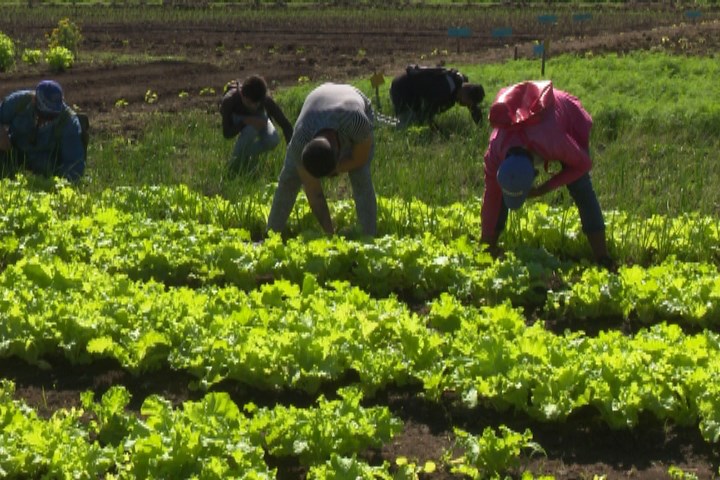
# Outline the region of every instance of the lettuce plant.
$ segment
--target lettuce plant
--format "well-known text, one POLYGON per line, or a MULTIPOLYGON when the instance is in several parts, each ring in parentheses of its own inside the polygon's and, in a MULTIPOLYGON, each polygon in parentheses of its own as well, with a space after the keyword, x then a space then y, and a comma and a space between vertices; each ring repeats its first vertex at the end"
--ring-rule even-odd
POLYGON ((5 33, 0 32, 0 71, 4 72, 10 69, 14 65, 15 61, 15 47, 14 43, 11 38, 4 34, 5 33))

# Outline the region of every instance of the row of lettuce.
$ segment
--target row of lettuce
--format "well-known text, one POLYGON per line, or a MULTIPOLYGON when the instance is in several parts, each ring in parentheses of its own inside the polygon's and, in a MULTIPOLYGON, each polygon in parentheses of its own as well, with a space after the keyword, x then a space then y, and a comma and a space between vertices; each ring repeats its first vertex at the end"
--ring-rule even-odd
MULTIPOLYGON (((142 223, 147 221, 149 229, 163 226, 163 221, 179 224, 177 228, 208 229, 199 233, 223 240, 261 239, 264 235, 265 225, 273 190, 271 185, 261 194, 247 196, 231 202, 220 197, 207 197, 184 186, 120 187, 109 189, 99 196, 84 194, 61 183, 48 190, 29 189, 26 178, 0 181, 0 202, 3 206, 0 222, 2 237, 0 255, 9 256, 9 262, 18 254, 18 247, 35 250, 50 246, 62 236, 82 237, 87 234, 119 235, 112 230, 128 227, 141 229, 134 236, 144 236, 142 223)), ((720 223, 717 218, 689 213, 679 217, 654 216, 642 219, 617 211, 606 212, 607 233, 610 251, 622 263, 655 264, 671 256, 681 260, 720 264, 720 223)), ((421 237, 427 232, 443 243, 466 237, 476 250, 480 249, 477 241, 480 231, 480 199, 443 206, 430 206, 419 201, 380 197, 377 225, 381 236, 421 237)), ((552 206, 534 202, 514 215, 502 239, 508 249, 526 246, 545 249, 552 255, 572 260, 590 257, 588 246, 582 234, 576 208, 568 206, 552 206)), ((288 224, 289 236, 310 235, 319 230, 305 199, 301 196, 288 224)), ((352 201, 335 201, 330 205, 341 234, 347 238, 358 238, 352 201)))
MULTIPOLYGON (((430 473, 437 468, 433 461, 418 466, 408 460, 372 465, 359 454, 371 447, 377 448, 394 437, 402 428, 402 421, 391 415, 387 407, 362 407, 362 393, 354 387, 340 390, 336 399, 319 398, 315 405, 305 408, 278 406, 267 408, 248 403, 241 408, 224 392, 208 393, 197 401, 187 401, 175 408, 166 398, 155 395, 146 398, 141 407, 141 417, 126 411, 132 395, 122 386, 112 387, 97 400, 89 390, 81 395, 81 407, 57 410, 50 418, 43 418, 25 403, 13 399, 15 384, 4 379, 0 384, 0 473, 3 478, 144 479, 180 478, 271 480, 277 477, 277 468, 268 465, 268 459, 297 458, 308 480, 348 479, 388 480, 415 479, 420 472, 430 473)), ((442 455, 450 471, 467 474, 474 478, 501 478, 502 472, 521 466, 520 454, 526 451, 543 452, 528 430, 520 434, 502 425, 497 431, 487 427, 479 437, 456 429, 458 441, 442 455)), ((521 475, 524 480, 535 478, 528 470, 521 475)))
MULTIPOLYGON (((234 286, 248 292, 269 281, 284 279, 300 285, 306 273, 312 273, 322 286, 337 280, 346 281, 379 298, 395 295, 410 303, 426 302, 445 292, 473 305, 496 305, 508 301, 531 310, 548 320, 565 319, 582 329, 587 319, 618 318, 649 325, 663 319, 688 327, 717 328, 720 318, 720 277, 716 263, 682 260, 673 255, 653 265, 625 264, 613 272, 554 256, 547 249, 523 245, 507 252, 503 259, 494 259, 465 234, 447 239, 427 232, 416 236, 387 235, 373 240, 317 236, 286 239, 276 235, 254 243, 246 230, 175 218, 167 219, 138 215, 112 207, 93 206, 87 214, 62 213, 63 204, 56 199, 40 208, 37 202, 9 209, 0 218, 0 257, 11 271, 36 272, 33 281, 40 286, 63 283, 63 270, 95 269, 135 281, 155 280, 168 286, 207 287, 234 286)), ((467 210, 465 218, 475 218, 467 210)), ((51 194, 40 199, 55 199, 51 194)))
POLYGON ((684 426, 698 423, 702 436, 711 443, 720 440, 720 335, 708 329, 690 335, 674 324, 659 322, 630 336, 611 329, 590 337, 581 331, 555 334, 538 321, 529 326, 522 308, 505 303, 494 306, 472 307, 446 292, 428 303, 427 312, 419 313, 394 297, 377 299, 347 282, 333 281, 323 288, 311 274, 306 274, 301 285, 280 279, 246 292, 234 286, 169 287, 154 281, 134 281, 121 274, 110 274, 89 264, 64 264, 59 259, 21 260, 0 274, 0 357, 14 356, 39 364, 61 352, 74 364, 105 358, 115 359, 123 368, 138 374, 163 367, 192 374, 203 389, 229 379, 260 389, 299 389, 313 394, 331 382, 343 381, 351 371, 359 377, 358 385, 369 395, 389 386, 418 385, 430 400, 439 401, 445 392, 454 391, 468 407, 482 405, 501 410, 514 409, 542 421, 563 421, 580 408, 591 407, 613 428, 635 427, 642 411, 684 426))
MULTIPOLYGON (((504 237, 505 257, 494 260, 478 243, 480 203, 436 207, 394 199, 379 199, 382 237, 365 239, 351 229, 355 222, 352 202, 333 202, 333 214, 344 234, 330 238, 312 233, 316 224, 306 204, 300 201, 290 222, 291 238, 262 235, 271 193, 234 202, 202 196, 182 186, 110 189, 100 196, 88 196, 60 182, 48 189, 30 188, 23 177, 2 181, 0 224, 0 358, 16 357, 44 367, 60 354, 75 365, 109 358, 134 375, 166 368, 191 375, 201 390, 213 390, 226 380, 268 391, 295 389, 317 396, 324 388, 358 378, 353 387, 341 388, 333 401, 319 396, 315 408, 238 406, 218 391, 176 409, 159 396, 145 398, 140 416, 126 412, 129 393, 121 387, 111 389, 98 403, 86 392, 82 409, 59 410, 46 420, 13 396, 12 383, 2 382, 0 405, 0 476, 103 478, 275 478, 266 457, 299 459, 310 478, 411 478, 435 466, 409 463, 371 466, 359 457, 367 448, 385 445, 403 426, 382 406, 369 408, 380 389, 411 385, 431 401, 440 402, 449 391, 465 406, 518 412, 541 422, 562 422, 588 407, 612 428, 633 428, 644 412, 679 425, 697 425, 706 442, 720 442, 720 274, 720 225, 713 219, 691 215, 676 219, 656 217, 637 222, 615 211, 607 215, 611 248, 624 263, 612 272, 576 260, 590 256, 574 210, 535 203, 513 218, 504 237), (634 335, 614 330, 617 318, 636 323, 634 335), (545 320, 571 326, 563 334, 547 330, 545 320)), ((491 428, 478 437, 458 429, 453 436, 464 453, 460 459, 446 453, 447 470, 488 479, 516 465, 521 452, 540 450, 529 431, 520 434, 501 427, 499 438, 491 428)))

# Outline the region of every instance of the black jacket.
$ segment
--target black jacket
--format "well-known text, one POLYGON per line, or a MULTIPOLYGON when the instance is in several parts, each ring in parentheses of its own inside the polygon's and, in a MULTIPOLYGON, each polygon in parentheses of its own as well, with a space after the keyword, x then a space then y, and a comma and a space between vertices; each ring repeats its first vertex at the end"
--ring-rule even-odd
POLYGON ((223 134, 225 138, 231 138, 237 135, 244 128, 245 124, 236 125, 233 121, 233 114, 242 115, 261 115, 264 113, 282 129, 286 142, 288 144, 293 133, 293 127, 281 109, 269 94, 267 95, 263 103, 258 111, 252 111, 243 104, 238 88, 235 86, 229 89, 224 95, 220 104, 220 111, 222 118, 222 122, 223 134))
POLYGON ((439 67, 423 67, 416 65, 411 65, 406 68, 406 72, 394 78, 391 85, 390 92, 391 99, 397 116, 412 114, 412 121, 419 123, 429 123, 436 114, 446 111, 457 103, 457 95, 463 83, 467 82, 467 77, 456 70, 439 67))

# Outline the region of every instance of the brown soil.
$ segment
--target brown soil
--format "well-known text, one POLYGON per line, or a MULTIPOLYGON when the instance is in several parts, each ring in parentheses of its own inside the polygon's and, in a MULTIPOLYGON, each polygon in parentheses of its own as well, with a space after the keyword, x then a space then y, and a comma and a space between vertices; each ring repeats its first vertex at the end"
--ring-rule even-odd
MULTIPOLYGON (((191 108, 216 109, 220 93, 228 80, 253 73, 261 73, 273 88, 296 85, 299 79, 339 81, 370 76, 377 71, 390 78, 410 63, 435 64, 443 63, 466 64, 506 61, 516 57, 533 58, 533 43, 544 35, 537 25, 513 29, 513 40, 499 40, 490 36, 491 27, 482 23, 482 12, 466 21, 474 35, 459 41, 447 36, 447 30, 437 27, 432 18, 420 19, 413 25, 393 21, 391 10, 383 24, 366 24, 357 16, 346 25, 329 25, 323 17, 284 24, 236 19, 211 23, 98 23, 81 22, 83 41, 78 62, 72 69, 54 76, 63 84, 68 102, 91 115, 94 128, 129 135, 140 134, 146 118, 137 112, 161 111, 172 112, 191 108), (160 60, 137 64, 118 63, 114 60, 139 52, 156 57, 171 57, 178 60, 160 60), (96 52, 111 54, 108 60, 89 62, 83 59, 96 52), (144 102, 147 90, 157 93, 158 99, 153 105, 144 102), (125 108, 114 107, 119 98, 129 103, 125 108), (215 89, 216 95, 200 95, 209 88, 215 89), (179 98, 180 92, 188 92, 188 98, 179 98)), ((615 20, 606 27, 601 24, 580 28, 572 24, 557 26, 551 33, 550 55, 570 52, 579 54, 624 53, 634 50, 654 48, 684 54, 716 54, 720 49, 720 24, 717 12, 708 12, 706 21, 693 24, 662 25, 640 24, 634 18, 623 24, 615 20)), ((44 36, 54 25, 25 25, 15 22, 7 24, 0 17, 0 30, 15 40, 19 48, 43 46, 44 36)), ((0 97, 19 88, 28 88, 49 75, 45 67, 32 68, 20 63, 14 72, 0 74, 0 97)), ((680 9, 676 18, 685 20, 680 9)))
MULTIPOLYGON (((390 77, 409 63, 440 63, 464 64, 508 60, 515 56, 530 57, 536 32, 514 30, 519 40, 506 47, 488 35, 463 39, 457 53, 457 43, 428 20, 412 28, 394 23, 390 13, 384 25, 347 24, 328 29, 324 24, 307 21, 287 26, 235 20, 208 24, 154 24, 82 23, 84 40, 79 61, 72 69, 55 77, 64 85, 68 102, 89 114, 97 131, 126 136, 140 136, 148 117, 139 113, 157 111, 173 112, 192 108, 215 109, 225 81, 254 72, 262 73, 274 87, 295 85, 300 77, 339 81, 366 76, 379 71, 390 77), (119 56, 140 51, 155 55, 170 55, 181 59, 120 66, 112 61, 88 63, 82 55, 102 51, 119 56), (150 105, 143 100, 148 89, 157 93, 159 101, 150 105), (214 87, 216 95, 198 95, 201 90, 214 87), (125 108, 114 107, 119 98, 129 102, 125 108), (189 98, 179 98, 178 93, 189 92, 189 98)), ((426 459, 438 462, 443 451, 449 448, 453 424, 477 433, 485 426, 504 424, 521 431, 529 427, 548 455, 527 460, 524 466, 536 474, 547 473, 559 479, 582 479, 604 474, 609 479, 668 479, 667 468, 673 464, 701 479, 717 478, 720 449, 702 440, 697 427, 678 427, 645 417, 633 431, 612 431, 603 424, 594 410, 582 410, 562 425, 532 422, 519 413, 461 409, 450 397, 443 405, 429 404, 412 389, 391 389, 376 398, 407 423, 404 432, 380 450, 366 453, 367 457, 376 460, 405 456, 422 464, 426 459)), ((178 372, 155 372, 135 377, 110 362, 75 367, 61 360, 50 360, 51 369, 43 370, 14 359, 0 360, 0 375, 16 382, 18 396, 46 416, 57 409, 79 405, 79 393, 91 388, 100 394, 113 384, 125 384, 133 394, 135 409, 149 393, 159 393, 176 403, 195 398, 200 394, 187 388, 192 379, 178 372)), ((682 54, 715 55, 720 51, 720 25, 715 12, 703 23, 668 25, 613 25, 607 28, 593 27, 584 32, 556 29, 551 53, 572 52, 577 54, 614 52, 623 53, 637 49, 658 48, 682 54)), ((32 87, 48 74, 40 67, 19 66, 14 72, 0 74, 0 98, 15 89, 32 87)), ((310 400, 294 394, 273 397, 238 385, 222 385, 240 404, 251 399, 257 403, 287 402, 306 403, 310 400)), ((53 25, 21 25, 0 19, 0 31, 31 46, 53 25)), ((279 469, 280 478, 303 478, 304 470, 293 464, 269 458, 279 469)), ((425 478, 457 478, 442 470, 425 478)))

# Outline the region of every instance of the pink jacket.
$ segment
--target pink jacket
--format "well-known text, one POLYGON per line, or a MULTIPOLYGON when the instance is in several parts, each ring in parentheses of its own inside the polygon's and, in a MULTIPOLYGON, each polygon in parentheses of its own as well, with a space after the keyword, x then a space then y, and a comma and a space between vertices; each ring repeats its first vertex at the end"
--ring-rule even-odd
POLYGON ((548 186, 553 189, 573 182, 589 171, 592 165, 589 153, 589 138, 593 119, 583 108, 579 100, 567 92, 553 89, 552 83, 548 81, 519 83, 500 90, 490 110, 490 123, 495 127, 491 133, 488 147, 484 155, 485 189, 481 213, 482 239, 494 238, 502 202, 502 193, 497 180, 497 172, 509 149, 513 147, 523 147, 544 160, 546 171, 549 161, 559 161, 563 169, 548 181, 548 186))

